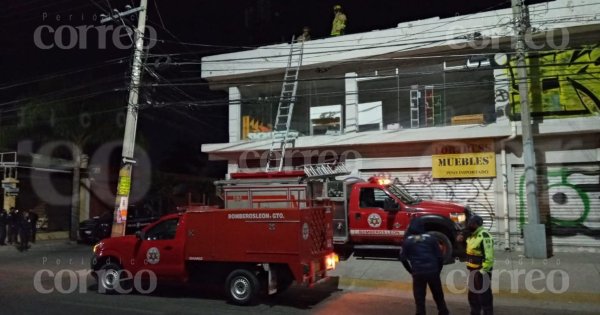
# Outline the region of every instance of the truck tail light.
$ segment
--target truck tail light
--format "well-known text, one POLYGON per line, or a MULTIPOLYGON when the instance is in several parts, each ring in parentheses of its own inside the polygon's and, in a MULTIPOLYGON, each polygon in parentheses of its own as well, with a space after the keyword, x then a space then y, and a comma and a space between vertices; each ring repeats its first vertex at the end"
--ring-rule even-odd
POLYGON ((326 256, 325 259, 326 270, 334 270, 336 266, 336 265, 339 261, 339 256, 334 253, 331 254, 326 256))

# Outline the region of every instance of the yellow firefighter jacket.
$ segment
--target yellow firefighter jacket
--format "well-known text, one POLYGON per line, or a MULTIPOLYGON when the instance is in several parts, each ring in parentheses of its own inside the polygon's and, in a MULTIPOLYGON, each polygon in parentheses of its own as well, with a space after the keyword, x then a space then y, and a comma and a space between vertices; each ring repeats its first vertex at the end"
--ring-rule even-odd
POLYGON ((467 256, 467 268, 471 270, 483 270, 488 272, 492 271, 494 259, 494 252, 493 237, 481 226, 466 239, 467 246, 466 250, 467 256))
POLYGON ((333 21, 332 24, 331 36, 337 36, 344 35, 344 31, 346 26, 346 21, 347 19, 345 14, 340 12, 337 12, 335 16, 333 21))

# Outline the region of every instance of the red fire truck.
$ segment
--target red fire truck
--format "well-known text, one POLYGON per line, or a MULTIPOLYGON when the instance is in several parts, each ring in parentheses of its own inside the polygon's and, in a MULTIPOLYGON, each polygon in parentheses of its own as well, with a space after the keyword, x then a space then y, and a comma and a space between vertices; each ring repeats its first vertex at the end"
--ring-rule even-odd
MULTIPOLYGON (((327 278, 327 271, 335 268, 337 257, 333 252, 332 209, 323 202, 299 200, 291 202, 280 200, 269 204, 267 195, 262 199, 258 198, 262 204, 268 203, 271 207, 256 207, 257 203, 247 208, 221 209, 212 207, 192 206, 184 213, 168 215, 134 235, 104 239, 94 246, 92 263, 93 275, 97 278, 99 292, 122 293, 122 289, 133 282, 139 274, 145 275, 141 280, 150 281, 184 283, 199 281, 203 283, 225 283, 225 290, 231 302, 242 305, 252 303, 260 292, 272 294, 285 289, 293 282, 310 286, 327 278)), ((253 195, 249 192, 245 198, 239 194, 242 200, 253 195)))
POLYGON ((392 183, 389 179, 373 177, 366 181, 362 179, 348 176, 350 173, 343 163, 304 165, 301 170, 269 174, 264 172, 262 178, 256 178, 256 173, 242 173, 232 174, 232 180, 216 182, 226 207, 230 209, 256 207, 285 206, 289 201, 298 206, 306 206, 302 200, 326 200, 333 203, 333 221, 335 250, 342 256, 347 256, 354 251, 363 253, 373 250, 399 250, 406 230, 412 218, 421 217, 424 221, 426 230, 438 239, 446 263, 453 263, 453 258, 462 254, 455 241, 457 232, 462 230, 471 213, 468 207, 459 204, 439 201, 423 200, 414 197, 401 187, 392 183))
POLYGON ((286 288, 293 282, 311 285, 326 278, 326 271, 335 268, 337 257, 333 252, 334 246, 342 253, 359 250, 382 249, 399 249, 410 221, 417 216, 425 220, 425 228, 438 239, 446 261, 450 262, 455 254, 453 240, 471 213, 467 207, 453 203, 421 200, 413 197, 400 187, 383 178, 372 178, 367 181, 349 176, 349 172, 342 163, 332 164, 306 165, 300 170, 277 172, 239 173, 231 174, 231 179, 215 182, 225 207, 190 207, 186 213, 170 215, 147 227, 136 235, 105 239, 94 247, 93 271, 97 271, 99 290, 113 292, 123 279, 123 271, 133 274, 151 270, 160 280, 186 282, 198 279, 204 282, 211 280, 225 283, 227 295, 235 304, 250 304, 262 289, 271 294, 286 288))

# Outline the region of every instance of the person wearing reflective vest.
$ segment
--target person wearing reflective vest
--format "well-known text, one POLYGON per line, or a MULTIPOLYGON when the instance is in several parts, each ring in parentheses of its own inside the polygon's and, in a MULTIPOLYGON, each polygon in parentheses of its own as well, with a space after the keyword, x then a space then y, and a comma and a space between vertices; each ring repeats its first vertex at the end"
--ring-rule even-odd
POLYGON ((346 23, 347 19, 346 15, 342 12, 342 8, 341 5, 336 5, 333 7, 334 13, 334 19, 332 23, 332 29, 330 35, 333 36, 337 36, 344 35, 345 33, 346 23))
MULTIPOLYGON (((467 262, 466 266, 469 271, 468 284, 469 289, 468 294, 468 300, 471 310, 470 315, 479 315, 483 312, 484 315, 493 315, 493 297, 491 287, 491 281, 494 258, 494 242, 492 236, 483 227, 483 219, 479 216, 475 215, 470 217, 467 224, 467 228, 469 235, 466 239, 466 255, 467 262)), ((460 235, 457 240, 462 241, 465 237, 460 235)))

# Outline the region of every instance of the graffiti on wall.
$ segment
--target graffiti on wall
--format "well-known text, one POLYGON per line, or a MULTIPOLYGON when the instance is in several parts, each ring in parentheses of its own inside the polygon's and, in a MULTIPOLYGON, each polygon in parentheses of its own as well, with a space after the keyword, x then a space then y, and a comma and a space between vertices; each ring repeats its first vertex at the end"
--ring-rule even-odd
MULTIPOLYGON (((529 82, 529 99, 531 103, 532 116, 556 117, 567 116, 600 115, 600 79, 598 75, 600 71, 600 45, 595 45, 572 50, 548 52, 529 55, 527 59, 529 82)), ((520 100, 516 67, 516 60, 512 60, 507 70, 510 83, 510 92, 512 107, 512 114, 518 116, 520 112, 520 100)))
MULTIPOLYGON (((600 169, 590 170, 563 167, 559 169, 548 170, 545 177, 538 176, 538 185, 544 187, 538 195, 547 197, 547 201, 540 200, 540 212, 543 216, 543 205, 547 204, 546 222, 551 228, 553 235, 558 236, 563 235, 567 236, 580 234, 594 236, 600 236, 600 169)), ((521 175, 518 186, 519 222, 521 227, 527 222, 526 213, 525 176, 521 175)))
POLYGON ((495 108, 495 114, 497 120, 507 119, 509 115, 510 111, 510 89, 509 78, 506 71, 503 69, 495 69, 494 72, 495 84, 494 88, 495 108))
POLYGON ((415 197, 425 199, 455 202, 469 206, 474 213, 480 215, 484 220, 484 225, 488 230, 493 226, 495 215, 493 178, 455 179, 437 180, 432 177, 432 172, 424 172, 417 175, 406 175, 401 178, 395 177, 393 183, 402 187, 415 197))

